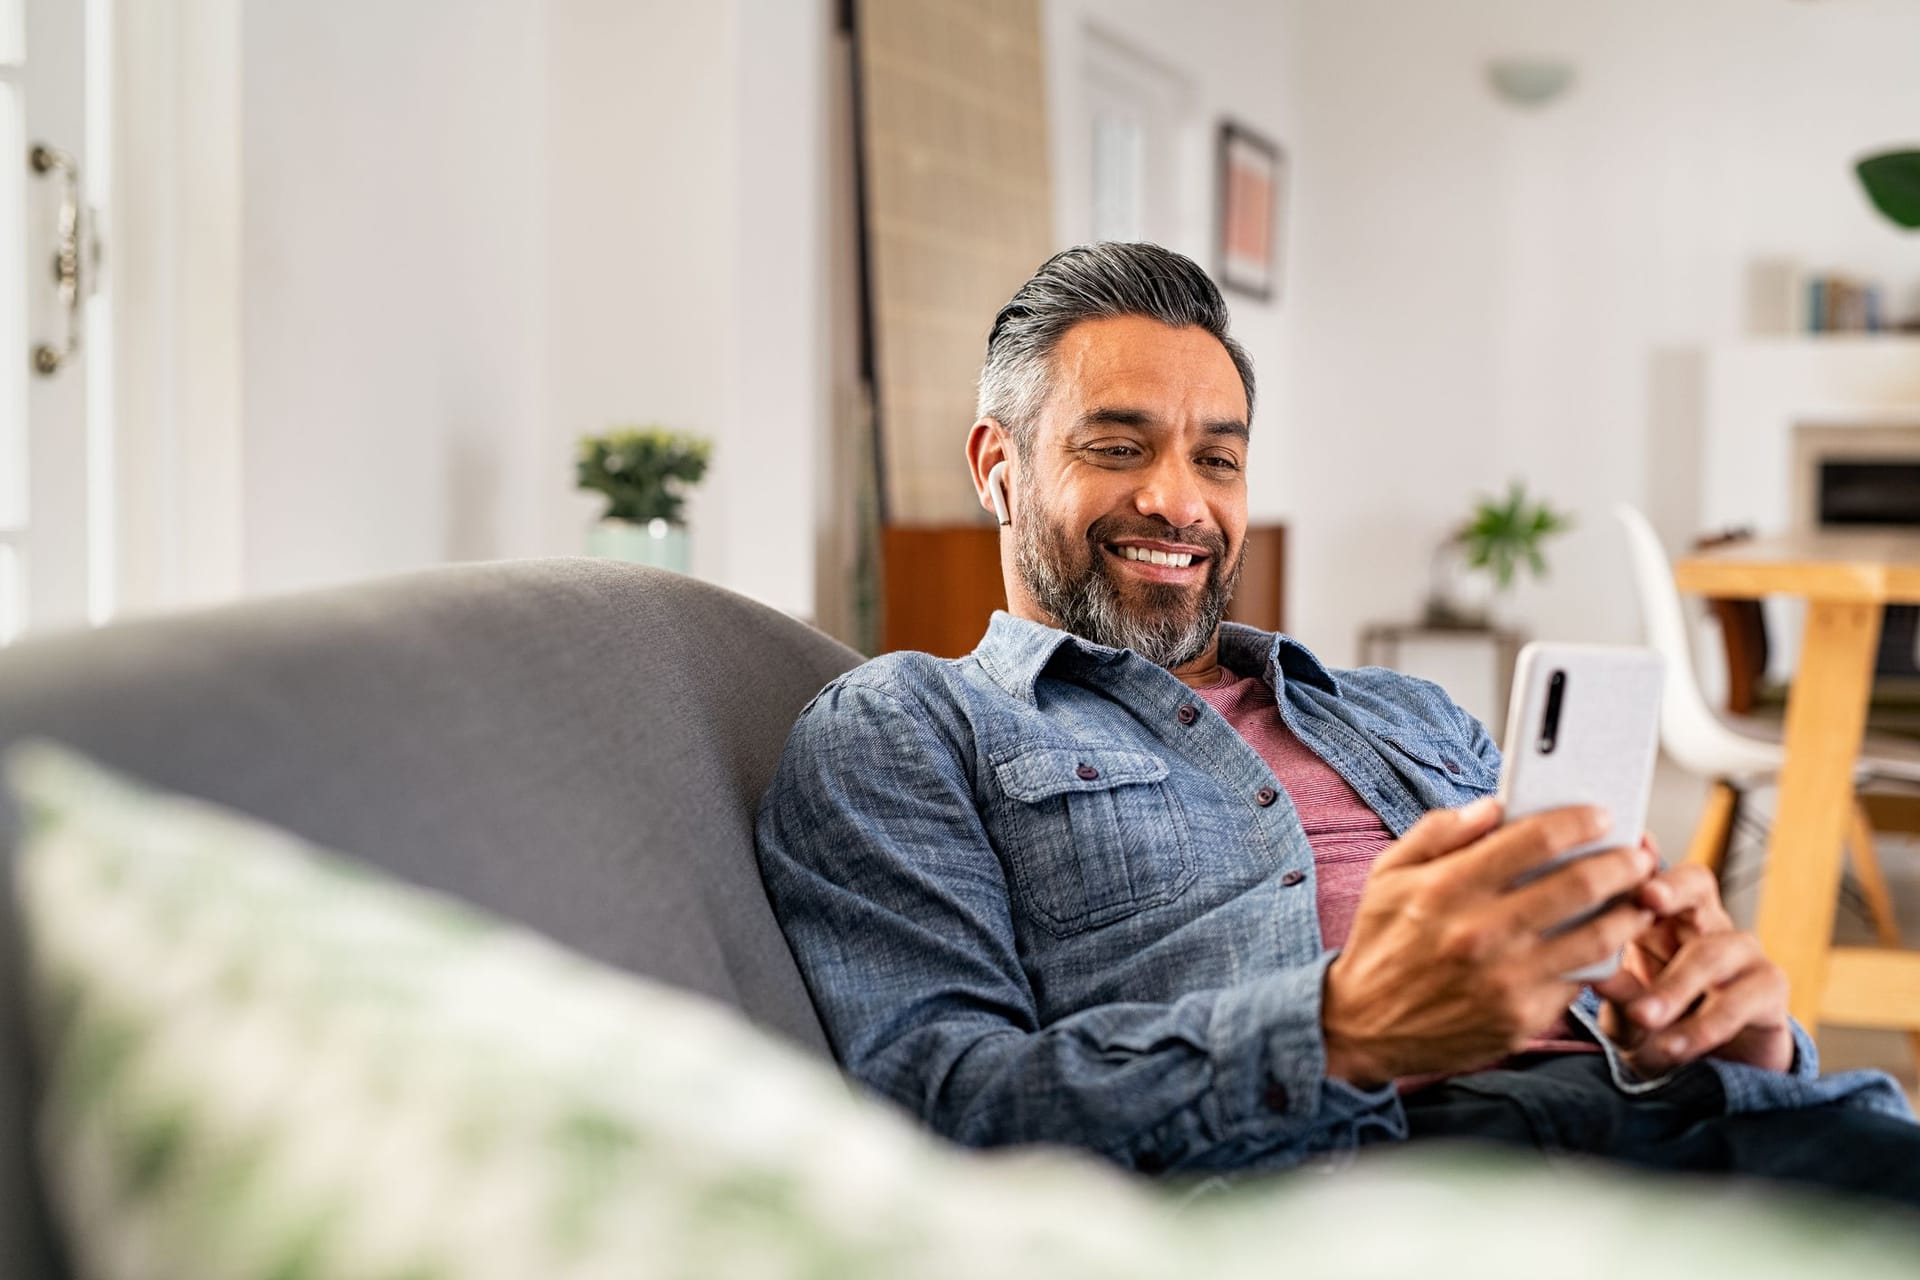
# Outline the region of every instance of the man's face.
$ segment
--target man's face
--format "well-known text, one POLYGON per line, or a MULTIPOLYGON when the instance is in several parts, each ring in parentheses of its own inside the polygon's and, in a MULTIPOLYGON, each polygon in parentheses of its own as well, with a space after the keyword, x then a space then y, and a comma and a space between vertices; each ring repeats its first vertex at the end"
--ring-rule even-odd
POLYGON ((1248 406, 1238 373, 1222 343, 1198 327, 1173 328, 1141 316, 1084 321, 1068 331, 1054 353, 1051 395, 1015 465, 1020 478, 1014 497, 1017 570, 1032 601, 1064 629, 1098 644, 1128 648, 1171 670, 1204 654, 1238 580, 1244 548, 1248 406))

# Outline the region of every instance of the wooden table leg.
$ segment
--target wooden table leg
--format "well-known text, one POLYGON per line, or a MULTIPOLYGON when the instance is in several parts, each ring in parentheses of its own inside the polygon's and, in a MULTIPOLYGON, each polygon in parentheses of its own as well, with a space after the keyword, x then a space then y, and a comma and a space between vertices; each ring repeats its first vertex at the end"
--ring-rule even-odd
POLYGON ((1852 809, 1852 774, 1861 746, 1879 637, 1881 606, 1810 599, 1798 669, 1789 694, 1786 723, 1786 754, 1764 876, 1759 891, 1757 933, 1768 955, 1784 969, 1791 985, 1790 1010, 1811 1031, 1816 1025, 1824 989, 1846 838, 1852 809))

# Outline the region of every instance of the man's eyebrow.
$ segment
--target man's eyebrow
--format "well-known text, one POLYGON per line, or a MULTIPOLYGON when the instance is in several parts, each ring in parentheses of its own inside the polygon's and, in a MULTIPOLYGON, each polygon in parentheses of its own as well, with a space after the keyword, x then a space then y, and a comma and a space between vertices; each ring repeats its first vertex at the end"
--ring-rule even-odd
MULTIPOLYGON (((1121 406, 1100 406, 1087 411, 1080 416, 1075 425, 1080 429, 1096 426, 1154 427, 1161 421, 1153 414, 1143 409, 1121 406)), ((1249 427, 1245 421, 1236 419, 1209 420, 1202 428, 1207 436, 1230 435, 1245 441, 1250 439, 1249 427)))
POLYGON ((1104 406, 1094 408, 1081 415, 1076 424, 1080 428, 1099 425, 1142 427, 1155 425, 1157 419, 1147 411, 1138 408, 1104 406))

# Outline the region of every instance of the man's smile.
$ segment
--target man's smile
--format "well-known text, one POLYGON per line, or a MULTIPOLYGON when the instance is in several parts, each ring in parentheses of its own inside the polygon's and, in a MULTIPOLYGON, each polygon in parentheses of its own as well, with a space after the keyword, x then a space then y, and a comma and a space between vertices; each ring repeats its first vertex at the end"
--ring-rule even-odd
POLYGON ((1200 581, 1207 573, 1210 556, 1204 548, 1186 544, 1144 539, 1125 539, 1101 544, 1107 555, 1130 574, 1154 582, 1182 584, 1200 581))

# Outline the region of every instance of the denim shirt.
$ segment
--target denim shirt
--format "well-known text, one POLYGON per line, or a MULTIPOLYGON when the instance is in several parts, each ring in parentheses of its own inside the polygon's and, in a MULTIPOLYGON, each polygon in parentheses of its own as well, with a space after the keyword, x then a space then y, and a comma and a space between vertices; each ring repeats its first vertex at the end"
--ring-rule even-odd
MULTIPOLYGON (((1294 809, 1265 762, 1226 720, 1161 666, 998 612, 978 649, 961 660, 894 652, 831 682, 800 715, 758 817, 757 848, 768 893, 841 1063, 859 1080, 964 1145, 1051 1143, 1083 1147, 1140 1172, 1215 1172, 1279 1166, 1407 1134, 1395 1088, 1365 1090, 1328 1076, 1320 1020, 1326 951, 1317 920, 1314 856, 1294 809)), ((1356 789, 1397 838, 1431 808, 1459 806, 1496 790, 1500 755, 1484 728, 1433 684, 1378 668, 1333 672, 1292 638, 1225 623, 1219 639, 1222 665, 1269 680, 1287 727, 1356 789)), ((1904 1095, 1880 1072, 1819 1077, 1812 1044, 1796 1026, 1797 1058, 1789 1074, 1714 1061, 1731 1109, 1754 1110, 1833 1101, 1907 1114, 1904 1095)), ((1620 1088, 1646 1089, 1597 1031, 1595 996, 1586 990, 1573 1014, 1605 1048, 1620 1088)))

